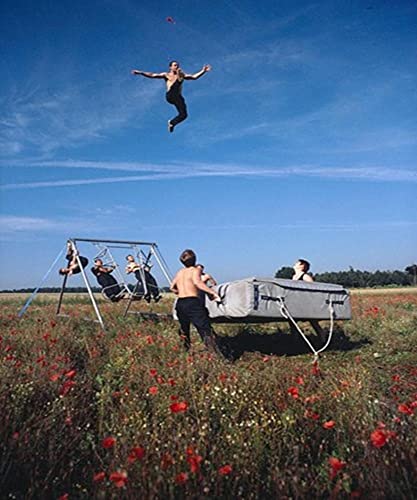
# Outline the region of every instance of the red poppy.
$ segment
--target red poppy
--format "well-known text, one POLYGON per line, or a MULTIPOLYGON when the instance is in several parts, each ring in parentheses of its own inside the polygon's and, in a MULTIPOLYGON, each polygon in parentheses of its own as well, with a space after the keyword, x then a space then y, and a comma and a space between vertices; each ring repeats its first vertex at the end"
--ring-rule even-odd
POLYGON ((50 375, 49 380, 53 382, 57 381, 60 377, 60 375, 55 373, 54 373, 50 375))
POLYGON ((299 392, 297 387, 290 387, 289 389, 288 387, 287 393, 293 397, 295 399, 299 397, 299 392))
POLYGON ((336 425, 335 421, 331 420, 327 421, 323 423, 323 428, 328 429, 332 429, 336 425))
POLYGON ((171 395, 170 398, 173 402, 174 401, 178 400, 179 397, 176 395, 171 395))
POLYGON ((60 391, 60 395, 64 396, 69 392, 72 387, 76 385, 76 383, 75 382, 71 380, 67 380, 62 386, 61 390, 60 391))
POLYGON ((184 472, 180 472, 175 478, 175 482, 180 485, 181 485, 187 482, 188 478, 188 474, 184 472))
POLYGON ((151 369, 150 368, 149 373, 152 377, 155 377, 157 374, 157 370, 155 369, 151 369))
POLYGON ((100 482, 104 480, 105 478, 105 472, 99 472, 95 474, 94 473, 93 480, 95 482, 100 482))
POLYGON ((161 468, 164 470, 168 468, 170 466, 174 464, 174 460, 172 456, 168 453, 164 453, 164 454, 161 459, 161 468))
POLYGON ((200 469, 200 463, 201 463, 203 459, 202 456, 192 454, 187 457, 187 461, 190 467, 190 471, 193 473, 197 473, 200 469))
POLYGON ((220 475, 224 476, 228 475, 232 472, 232 468, 231 465, 227 464, 221 467, 220 467, 218 471, 220 475))
POLYGON ((339 471, 345 467, 346 463, 342 461, 336 457, 330 457, 329 459, 329 463, 331 468, 330 473, 330 478, 332 479, 337 475, 339 471))
POLYGON ((58 500, 68 500, 69 498, 69 494, 67 493, 65 494, 64 494, 59 497, 58 496, 58 500))
POLYGON ((314 361, 313 365, 312 366, 312 374, 315 375, 320 375, 320 370, 318 361, 314 361))
POLYGON ((107 438, 103 439, 102 444, 103 448, 108 449, 114 447, 115 443, 116 443, 116 439, 115 438, 110 436, 111 437, 105 437, 107 438))
POLYGON ((414 413, 414 411, 412 407, 407 404, 399 404, 398 407, 398 411, 401 413, 408 415, 413 415, 414 413))
POLYGON ((145 452, 144 448, 140 447, 133 447, 128 457, 128 462, 131 463, 135 462, 136 460, 140 460, 144 457, 145 453, 145 452))
POLYGON ((297 376, 295 380, 296 384, 300 385, 304 385, 304 380, 302 376, 297 376))
POLYGON ((396 433, 391 431, 387 431, 380 428, 375 430, 371 433, 370 439, 372 443, 376 448, 380 448, 384 446, 390 439, 395 437, 396 433))
POLYGON ((159 389, 158 388, 157 386, 151 386, 148 391, 149 393, 153 395, 157 394, 159 389))
POLYGON ((313 420, 317 420, 321 417, 320 416, 319 414, 315 412, 310 410, 311 409, 307 409, 304 413, 304 417, 309 418, 313 420))
POLYGON ((176 402, 170 405, 170 409, 172 413, 177 413, 184 412, 187 410, 188 406, 186 402, 176 402))
POLYGON ((64 374, 65 377, 69 379, 73 378, 76 374, 76 370, 72 369, 74 370, 71 370, 64 374))
POLYGON ((127 473, 125 472, 115 472, 110 474, 109 479, 114 483, 117 488, 121 488, 124 487, 127 481, 127 473))

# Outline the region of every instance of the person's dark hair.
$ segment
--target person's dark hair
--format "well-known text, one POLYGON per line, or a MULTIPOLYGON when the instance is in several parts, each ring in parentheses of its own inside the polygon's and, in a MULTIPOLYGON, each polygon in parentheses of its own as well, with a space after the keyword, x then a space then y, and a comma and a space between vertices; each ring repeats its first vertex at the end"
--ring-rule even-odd
POLYGON ((302 266, 303 264, 304 272, 306 273, 308 272, 310 268, 310 264, 307 260, 303 259, 298 259, 298 261, 302 266))
POLYGON ((102 265, 103 263, 103 261, 101 259, 97 258, 94 260, 95 264, 100 263, 99 265, 102 265))
POLYGON ((194 251, 190 249, 185 249, 180 256, 180 260, 182 264, 186 267, 190 267, 195 266, 196 262, 196 255, 194 251))
POLYGON ((131 254, 128 254, 126 257, 126 259, 127 261, 129 257, 133 257, 133 258, 135 257, 131 254))
POLYGON ((59 268, 59 273, 60 275, 64 275, 68 273, 66 273, 66 268, 61 268, 60 270, 59 268))
POLYGON ((169 67, 171 67, 173 63, 175 63, 179 64, 177 60, 173 60, 169 62, 169 67))

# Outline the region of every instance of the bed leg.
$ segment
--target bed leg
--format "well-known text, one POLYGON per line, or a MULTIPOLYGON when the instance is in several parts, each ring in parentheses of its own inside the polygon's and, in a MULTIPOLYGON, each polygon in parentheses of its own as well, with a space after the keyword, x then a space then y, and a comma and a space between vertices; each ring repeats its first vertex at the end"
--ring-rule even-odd
POLYGON ((325 332, 322 328, 317 320, 310 320, 310 324, 316 334, 320 339, 322 342, 326 342, 327 338, 327 336, 325 332))

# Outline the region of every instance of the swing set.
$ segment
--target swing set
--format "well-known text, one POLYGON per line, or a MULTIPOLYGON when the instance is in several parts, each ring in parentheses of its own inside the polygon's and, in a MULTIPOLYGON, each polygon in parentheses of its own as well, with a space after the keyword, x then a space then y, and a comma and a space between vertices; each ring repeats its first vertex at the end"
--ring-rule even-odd
POLYGON ((19 319, 23 316, 35 298, 53 270, 55 270, 65 251, 72 257, 74 271, 64 273, 56 311, 56 317, 69 317, 61 312, 65 293, 68 292, 67 283, 72 274, 80 274, 86 289, 96 317, 95 322, 99 323, 103 330, 105 329, 104 321, 96 298, 94 294, 80 255, 79 247, 86 243, 94 246, 97 252, 92 261, 99 259, 103 262, 103 267, 110 268, 114 276, 115 283, 102 287, 101 292, 103 298, 108 301, 115 302, 126 299, 126 304, 123 315, 125 318, 129 314, 136 314, 141 316, 155 318, 168 316, 155 313, 147 313, 131 310, 133 302, 145 299, 149 304, 153 297, 156 303, 161 297, 160 289, 155 279, 150 273, 150 269, 154 266, 169 285, 172 278, 167 264, 155 242, 115 240, 104 240, 81 238, 70 238, 58 255, 46 273, 38 286, 32 293, 18 314, 19 319), (114 256, 115 249, 128 251, 131 255, 137 259, 135 275, 137 282, 133 285, 128 282, 114 256))

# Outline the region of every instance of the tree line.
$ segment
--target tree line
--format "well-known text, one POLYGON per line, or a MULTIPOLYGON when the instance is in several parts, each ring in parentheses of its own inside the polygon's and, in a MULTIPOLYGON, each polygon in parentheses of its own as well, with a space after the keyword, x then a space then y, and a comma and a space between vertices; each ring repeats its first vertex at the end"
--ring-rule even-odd
MULTIPOLYGON (((417 264, 405 267, 404 271, 397 270, 391 271, 382 271, 378 270, 373 272, 369 271, 356 270, 351 266, 348 270, 338 271, 329 271, 312 275, 315 281, 339 284, 345 287, 352 288, 361 288, 391 286, 417 286, 417 264)), ((293 267, 282 267, 276 272, 275 277, 280 278, 291 279, 294 273, 293 267)))

